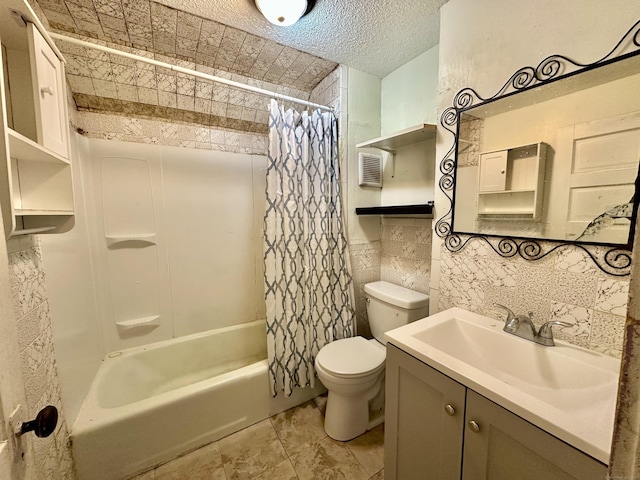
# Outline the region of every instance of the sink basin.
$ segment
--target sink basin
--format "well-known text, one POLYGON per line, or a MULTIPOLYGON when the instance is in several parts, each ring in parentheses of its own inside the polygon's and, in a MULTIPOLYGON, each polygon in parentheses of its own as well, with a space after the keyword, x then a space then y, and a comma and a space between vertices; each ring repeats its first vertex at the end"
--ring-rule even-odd
POLYGON ((613 382, 617 384, 617 376, 598 365, 593 365, 593 360, 601 360, 601 355, 580 349, 574 349, 569 345, 560 344, 556 347, 542 347, 532 342, 515 337, 502 331, 503 323, 484 318, 474 322, 458 317, 452 317, 435 324, 425 323, 425 328, 412 334, 417 340, 488 372, 505 381, 521 384, 525 389, 527 385, 550 389, 573 389, 588 388, 613 382))
POLYGON ((389 342, 454 379, 603 462, 608 463, 612 433, 620 362, 614 358, 557 340, 555 347, 546 347, 504 332, 503 322, 457 308, 453 308, 388 332, 385 337, 389 342))

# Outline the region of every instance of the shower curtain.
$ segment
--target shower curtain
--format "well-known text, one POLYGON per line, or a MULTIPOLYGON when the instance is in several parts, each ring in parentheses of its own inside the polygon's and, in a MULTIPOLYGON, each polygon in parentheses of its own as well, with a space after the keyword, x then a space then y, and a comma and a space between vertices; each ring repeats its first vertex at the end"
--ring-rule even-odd
POLYGON ((268 159, 264 235, 265 292, 269 371, 272 396, 284 391, 285 396, 291 395, 294 387, 315 387, 315 356, 324 345, 334 340, 353 336, 355 332, 355 314, 353 306, 353 289, 341 206, 337 132, 337 122, 334 114, 317 111, 299 113, 292 109, 285 110, 273 99, 270 106, 268 159))

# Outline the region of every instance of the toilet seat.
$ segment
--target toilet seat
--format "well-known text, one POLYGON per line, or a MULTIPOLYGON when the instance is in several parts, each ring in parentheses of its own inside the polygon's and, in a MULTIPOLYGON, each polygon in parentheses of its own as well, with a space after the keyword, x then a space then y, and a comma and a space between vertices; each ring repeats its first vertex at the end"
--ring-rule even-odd
POLYGON ((321 349, 316 358, 316 362, 328 373, 340 378, 352 378, 365 376, 383 369, 386 356, 386 351, 360 336, 338 340, 330 343, 326 345, 321 349))

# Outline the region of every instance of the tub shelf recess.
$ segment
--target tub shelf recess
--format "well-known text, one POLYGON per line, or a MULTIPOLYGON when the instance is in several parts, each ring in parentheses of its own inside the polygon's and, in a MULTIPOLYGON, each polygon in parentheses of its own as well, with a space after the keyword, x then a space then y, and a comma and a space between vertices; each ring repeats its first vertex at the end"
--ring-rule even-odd
POLYGON ((119 330, 129 330, 141 327, 155 327, 160 325, 160 315, 154 315, 156 316, 151 316, 127 320, 117 321, 116 324, 119 330))
POLYGON ((109 235, 105 236, 108 247, 129 242, 139 244, 144 244, 144 246, 151 245, 156 245, 156 234, 141 234, 137 235, 109 235))

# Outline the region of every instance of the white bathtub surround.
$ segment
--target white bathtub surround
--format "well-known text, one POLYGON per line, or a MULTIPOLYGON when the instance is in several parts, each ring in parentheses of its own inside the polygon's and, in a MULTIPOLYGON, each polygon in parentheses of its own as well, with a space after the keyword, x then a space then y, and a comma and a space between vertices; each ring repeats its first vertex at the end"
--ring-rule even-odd
POLYGON ((264 318, 261 234, 266 158, 243 154, 92 139, 88 139, 87 155, 80 158, 86 197, 86 208, 100 326, 104 342, 104 355, 111 352, 264 318))
POLYGON ((270 398, 267 387, 266 345, 264 321, 249 323, 112 353, 105 359, 98 372, 72 430, 73 449, 79 480, 120 480, 175 458, 187 451, 200 447, 268 417, 270 413, 270 398))
POLYGON ((332 113, 286 111, 273 100, 271 106, 266 201, 267 206, 264 220, 265 238, 265 294, 267 309, 267 333, 271 391, 273 395, 283 392, 288 397, 296 386, 305 387, 315 385, 314 359, 319 350, 326 344, 334 340, 354 336, 355 316, 353 301, 353 289, 342 212, 338 155, 337 120, 332 113))

